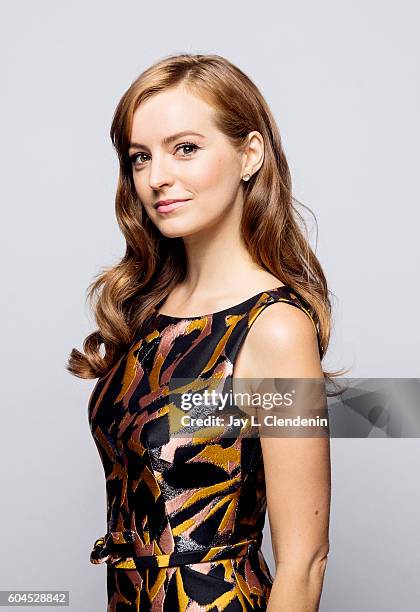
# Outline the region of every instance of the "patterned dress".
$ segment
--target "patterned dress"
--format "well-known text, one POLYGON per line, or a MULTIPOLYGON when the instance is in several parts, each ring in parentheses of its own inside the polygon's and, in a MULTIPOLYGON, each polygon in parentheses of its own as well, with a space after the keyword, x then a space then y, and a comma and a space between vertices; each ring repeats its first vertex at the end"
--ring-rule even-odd
POLYGON ((236 612, 266 610, 273 579, 260 547, 266 512, 265 480, 261 445, 258 437, 224 438, 216 435, 211 439, 170 436, 168 383, 174 378, 197 379, 212 377, 232 378, 235 359, 248 331, 258 315, 271 303, 286 302, 304 311, 315 325, 310 306, 290 287, 284 286, 262 292, 237 305, 209 315, 181 318, 155 312, 147 327, 108 373, 97 381, 89 401, 88 411, 89 425, 105 471, 107 499, 107 533, 94 542, 90 560, 94 564, 107 563, 108 612, 138 611, 143 612, 236 612))

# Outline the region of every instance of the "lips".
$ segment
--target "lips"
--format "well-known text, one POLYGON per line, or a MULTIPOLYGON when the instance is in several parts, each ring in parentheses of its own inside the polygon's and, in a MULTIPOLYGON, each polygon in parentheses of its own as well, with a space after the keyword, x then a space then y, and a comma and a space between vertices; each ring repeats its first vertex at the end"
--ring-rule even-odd
POLYGON ((154 205, 156 209, 157 208, 162 205, 164 206, 175 203, 176 202, 184 201, 187 199, 169 199, 165 200, 161 200, 159 201, 154 205))
POLYGON ((161 200, 156 203, 155 208, 159 213, 169 212, 183 205, 184 203, 189 201, 189 199, 170 199, 166 200, 161 200))

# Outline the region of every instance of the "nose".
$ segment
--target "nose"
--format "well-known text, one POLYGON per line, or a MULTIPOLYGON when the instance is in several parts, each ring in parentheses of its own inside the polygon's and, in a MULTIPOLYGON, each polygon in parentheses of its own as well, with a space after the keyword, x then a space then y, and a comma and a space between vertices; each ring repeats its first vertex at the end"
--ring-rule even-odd
POLYGON ((164 185, 171 184, 173 180, 173 178, 162 158, 155 156, 150 163, 149 185, 151 189, 158 190, 164 185))

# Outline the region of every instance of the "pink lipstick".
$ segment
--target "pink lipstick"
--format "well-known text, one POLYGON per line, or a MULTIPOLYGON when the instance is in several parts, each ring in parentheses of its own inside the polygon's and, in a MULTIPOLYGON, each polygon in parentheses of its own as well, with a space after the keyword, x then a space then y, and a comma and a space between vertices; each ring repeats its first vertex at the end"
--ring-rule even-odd
POLYGON ((176 209, 183 205, 185 202, 189 201, 189 199, 181 200, 176 200, 172 199, 174 200, 167 200, 161 201, 162 203, 157 202, 156 208, 157 212, 162 213, 166 213, 176 209))

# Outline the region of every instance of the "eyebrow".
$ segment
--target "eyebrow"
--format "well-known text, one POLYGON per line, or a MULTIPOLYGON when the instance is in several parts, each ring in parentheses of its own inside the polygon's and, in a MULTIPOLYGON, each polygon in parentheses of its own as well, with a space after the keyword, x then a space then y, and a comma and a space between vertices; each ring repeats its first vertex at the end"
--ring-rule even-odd
MULTIPOLYGON (((171 135, 166 137, 162 141, 162 145, 167 145, 171 143, 181 137, 189 135, 194 135, 205 139, 205 136, 197 132, 186 130, 187 131, 182 131, 171 135)), ((143 144, 134 142, 130 142, 129 149, 134 148, 148 148, 143 144)))

